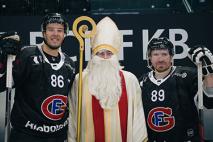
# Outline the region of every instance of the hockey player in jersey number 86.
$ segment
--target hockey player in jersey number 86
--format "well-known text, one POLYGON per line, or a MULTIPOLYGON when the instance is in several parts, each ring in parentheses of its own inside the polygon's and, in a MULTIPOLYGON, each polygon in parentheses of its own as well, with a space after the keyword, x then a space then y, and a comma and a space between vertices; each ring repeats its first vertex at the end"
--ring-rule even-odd
MULTIPOLYGON (((30 46, 22 47, 20 52, 18 52, 15 60, 13 63, 13 75, 15 87, 15 95, 13 108, 11 114, 11 120, 12 128, 10 138, 10 142, 64 142, 67 138, 68 114, 68 105, 67 96, 73 81, 75 70, 73 61, 64 53, 59 50, 65 38, 69 31, 69 26, 65 18, 60 13, 50 13, 45 16, 41 25, 41 28, 44 40, 43 44, 36 46, 30 46)), ((5 84, 5 58, 7 53, 1 52, 0 74, 1 84, 5 84)), ((1 91, 3 91, 5 87, 1 85, 1 91)))

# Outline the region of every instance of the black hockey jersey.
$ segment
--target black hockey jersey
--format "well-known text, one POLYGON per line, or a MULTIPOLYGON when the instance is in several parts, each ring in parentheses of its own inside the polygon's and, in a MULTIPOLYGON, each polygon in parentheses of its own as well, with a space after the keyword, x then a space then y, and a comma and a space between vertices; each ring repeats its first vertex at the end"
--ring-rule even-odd
POLYGON ((169 75, 163 79, 155 79, 152 71, 145 76, 141 79, 140 84, 142 88, 142 99, 144 107, 144 112, 145 114, 148 133, 149 138, 149 142, 182 142, 186 141, 199 142, 199 127, 198 129, 199 121, 198 114, 196 106, 194 102, 197 91, 197 76, 196 71, 193 71, 192 68, 174 67, 173 68, 169 75))
POLYGON ((59 63, 50 63, 44 54, 40 47, 25 47, 16 58, 13 64, 13 75, 15 86, 15 95, 13 108, 11 114, 11 123, 14 128, 26 133, 43 137, 56 137, 63 134, 67 134, 68 116, 68 105, 67 96, 74 78, 74 64, 72 60, 65 54, 60 52, 60 59, 59 63))

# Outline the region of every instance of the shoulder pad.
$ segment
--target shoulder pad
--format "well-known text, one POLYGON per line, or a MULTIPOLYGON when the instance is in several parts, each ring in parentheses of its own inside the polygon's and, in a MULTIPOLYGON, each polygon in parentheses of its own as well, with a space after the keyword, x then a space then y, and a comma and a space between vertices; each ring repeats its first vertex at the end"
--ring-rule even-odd
POLYGON ((180 73, 185 72, 187 72, 196 73, 196 69, 192 67, 178 66, 176 68, 176 72, 180 73))
POLYGON ((35 54, 36 54, 37 50, 38 52, 38 47, 35 45, 32 45, 28 46, 23 46, 21 49, 21 54, 25 56, 29 56, 35 54))
POLYGON ((33 47, 34 48, 39 47, 36 45, 27 45, 29 46, 24 46, 20 49, 23 50, 33 47))

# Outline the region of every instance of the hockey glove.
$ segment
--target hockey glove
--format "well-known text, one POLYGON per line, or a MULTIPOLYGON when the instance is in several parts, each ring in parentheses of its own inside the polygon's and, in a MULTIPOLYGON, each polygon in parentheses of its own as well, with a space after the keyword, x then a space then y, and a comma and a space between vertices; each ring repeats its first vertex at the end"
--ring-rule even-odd
POLYGON ((205 47, 206 46, 201 45, 197 45, 195 46, 189 50, 188 55, 188 56, 195 64, 202 63, 202 67, 203 75, 205 75, 212 74, 213 72, 213 56, 210 50, 205 47))
POLYGON ((13 36, 7 37, 1 40, 0 43, 0 47, 3 53, 8 55, 8 54, 12 55, 16 55, 20 50, 20 46, 21 48, 20 44, 19 37, 20 36, 17 35, 13 36))

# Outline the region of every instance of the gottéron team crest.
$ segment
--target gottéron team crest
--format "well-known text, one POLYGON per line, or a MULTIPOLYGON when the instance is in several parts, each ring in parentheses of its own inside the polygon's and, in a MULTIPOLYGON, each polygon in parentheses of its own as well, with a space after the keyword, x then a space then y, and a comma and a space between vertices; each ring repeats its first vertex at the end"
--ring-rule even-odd
POLYGON ((175 119, 173 115, 172 117, 172 109, 167 107, 158 107, 151 109, 148 115, 147 122, 150 128, 151 129, 157 132, 163 132, 167 131, 171 129, 175 126, 175 119))
POLYGON ((54 95, 49 97, 44 100, 41 106, 41 110, 44 115, 48 118, 52 120, 59 120, 63 117, 65 109, 66 109, 67 105, 66 106, 67 102, 67 97, 62 95, 54 95))

